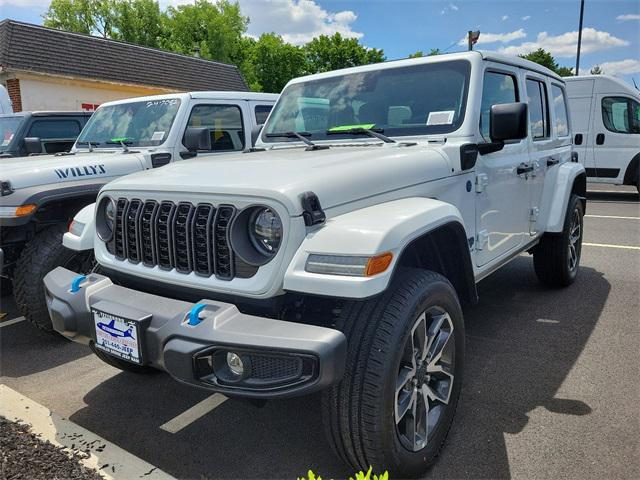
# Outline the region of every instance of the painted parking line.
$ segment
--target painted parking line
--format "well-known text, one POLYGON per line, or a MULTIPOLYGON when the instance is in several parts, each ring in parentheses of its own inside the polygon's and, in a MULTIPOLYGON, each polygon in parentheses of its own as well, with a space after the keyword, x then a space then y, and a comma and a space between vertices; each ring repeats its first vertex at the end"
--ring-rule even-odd
POLYGON ((25 321, 25 317, 23 316, 9 320, 0 322, 0 328, 1 328, 16 324, 20 322, 25 321))
POLYGON ((226 401, 228 398, 221 394, 216 393, 208 397, 179 415, 159 427, 161 429, 174 434, 178 432, 207 414, 212 411, 226 401))
POLYGON ((600 215, 596 215, 588 214, 584 217, 591 218, 598 218, 611 219, 632 220, 640 220, 640 217, 624 216, 618 216, 600 215))
POLYGON ((640 250, 640 246, 614 245, 616 244, 600 244, 583 242, 582 244, 583 246, 594 247, 608 248, 621 249, 636 250, 640 250))
POLYGON ((133 479, 160 480, 176 480, 172 476, 99 436, 62 417, 5 385, 0 384, 0 415, 10 420, 27 424, 31 432, 56 446, 64 448, 67 452, 75 452, 82 457, 80 462, 87 467, 98 471, 105 480, 129 480, 133 479))

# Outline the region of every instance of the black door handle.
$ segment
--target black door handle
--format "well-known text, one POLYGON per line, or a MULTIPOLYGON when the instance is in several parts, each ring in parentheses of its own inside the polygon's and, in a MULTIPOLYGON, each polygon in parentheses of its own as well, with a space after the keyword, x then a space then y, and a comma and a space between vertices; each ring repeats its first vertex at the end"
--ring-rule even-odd
POLYGON ((596 137, 596 144, 599 145, 603 145, 605 140, 605 134, 603 133, 598 133, 596 137))
POLYGON ((579 133, 575 134, 574 143, 576 145, 581 145, 583 141, 583 134, 579 133))
POLYGON ((555 157, 551 157, 546 160, 547 167, 550 167, 559 163, 559 159, 553 158, 555 157))
POLYGON ((532 165, 528 165, 523 163, 517 167, 517 174, 520 175, 531 172, 535 169, 534 168, 532 165))

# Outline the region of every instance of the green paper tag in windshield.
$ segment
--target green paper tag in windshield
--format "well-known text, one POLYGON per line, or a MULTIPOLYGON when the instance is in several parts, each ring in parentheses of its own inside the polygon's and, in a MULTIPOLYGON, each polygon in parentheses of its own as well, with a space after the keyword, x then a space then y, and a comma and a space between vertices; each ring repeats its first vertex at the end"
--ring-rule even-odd
POLYGON ((375 124, 357 124, 353 125, 349 125, 339 126, 333 127, 329 129, 329 132, 341 132, 348 131, 356 129, 371 129, 375 127, 375 124))

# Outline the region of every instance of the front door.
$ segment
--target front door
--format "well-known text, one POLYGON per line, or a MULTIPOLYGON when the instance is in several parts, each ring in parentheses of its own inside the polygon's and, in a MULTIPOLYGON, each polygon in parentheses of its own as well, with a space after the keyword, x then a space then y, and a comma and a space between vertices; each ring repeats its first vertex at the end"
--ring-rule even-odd
MULTIPOLYGON (((528 211, 529 207, 529 197, 527 177, 525 173, 519 173, 528 162, 528 148, 526 140, 508 142, 501 151, 479 156, 476 168, 476 219, 477 233, 475 241, 476 259, 477 266, 483 266, 518 249, 529 236, 528 211)), ((495 69, 488 69, 484 76, 480 121, 480 141, 489 141, 489 123, 491 105, 520 101, 516 69, 509 71, 497 65, 495 69)))

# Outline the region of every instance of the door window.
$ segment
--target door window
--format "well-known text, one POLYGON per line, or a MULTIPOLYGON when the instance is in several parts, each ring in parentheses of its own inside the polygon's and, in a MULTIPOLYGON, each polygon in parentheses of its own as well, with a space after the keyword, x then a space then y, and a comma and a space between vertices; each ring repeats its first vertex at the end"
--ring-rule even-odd
POLYGON ((518 96, 515 77, 509 74, 487 71, 484 76, 484 82, 481 106, 480 125, 480 131, 485 139, 489 139, 490 131, 490 111, 492 105, 517 102, 518 96))
POLYGON ((272 105, 255 105, 255 117, 257 125, 262 125, 265 123, 268 116, 272 108, 272 105))
POLYGON ((557 135, 558 137, 567 136, 569 135, 568 120, 564 90, 560 86, 553 84, 551 88, 552 92, 554 112, 555 112, 555 123, 557 135))
POLYGON ((38 137, 43 140, 54 139, 71 139, 77 137, 81 131, 79 121, 62 119, 60 120, 35 120, 31 126, 27 135, 27 137, 38 137))
POLYGON ((526 84, 528 101, 529 117, 531 133, 534 140, 543 139, 549 137, 549 121, 548 106, 546 86, 543 82, 531 79, 527 79, 526 84))
POLYGON ((236 151, 244 149, 244 130, 241 111, 239 107, 235 105, 197 105, 192 109, 187 126, 188 127, 205 127, 209 129, 211 138, 212 151, 216 152, 223 151, 236 151))
POLYGON ((624 97, 606 97, 602 99, 602 113, 603 123, 607 130, 617 133, 629 134, 630 133, 640 133, 640 104, 634 100, 624 97))

